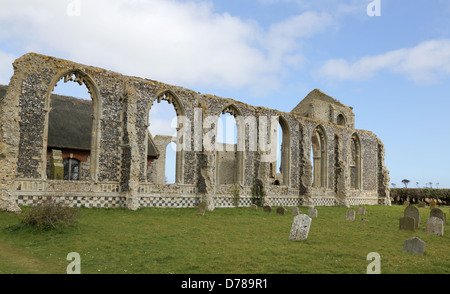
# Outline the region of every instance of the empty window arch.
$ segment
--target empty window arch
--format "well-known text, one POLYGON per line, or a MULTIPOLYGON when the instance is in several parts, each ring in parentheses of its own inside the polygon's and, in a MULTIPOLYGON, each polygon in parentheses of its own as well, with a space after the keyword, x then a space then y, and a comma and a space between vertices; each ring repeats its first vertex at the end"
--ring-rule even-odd
POLYGON ((77 172, 69 172, 70 176, 64 176, 63 179, 70 180, 76 175, 76 180, 97 180, 100 130, 101 103, 97 89, 91 78, 87 74, 80 70, 72 70, 55 77, 52 83, 52 92, 48 93, 46 104, 47 113, 45 121, 46 129, 44 133, 43 156, 44 170, 42 174, 43 178, 52 178, 48 171, 50 156, 47 156, 54 150, 61 150, 63 157, 67 157, 71 153, 77 153, 83 160, 78 162, 77 167, 77 172))
POLYGON ((362 178, 361 173, 361 144, 358 136, 356 133, 352 135, 350 142, 351 147, 349 167, 350 169, 350 185, 351 189, 361 189, 361 182, 362 178))
POLYGON ((346 119, 344 115, 343 114, 339 114, 337 117, 336 121, 337 125, 344 126, 346 126, 346 119))
MULTIPOLYGON (((183 175, 184 167, 183 162, 184 155, 183 140, 182 119, 184 116, 184 111, 182 106, 175 94, 170 91, 162 91, 156 98, 149 107, 148 112, 148 130, 147 135, 152 137, 154 143, 159 152, 159 158, 148 163, 148 157, 146 157, 147 165, 147 173, 146 177, 147 181, 159 184, 183 183, 183 175)), ((149 142, 147 137, 145 142, 149 142)))
POLYGON ((311 142, 312 163, 313 187, 316 188, 325 188, 327 183, 327 142, 324 130, 322 126, 318 126, 312 131, 311 142))
POLYGON ((243 184, 244 170, 243 164, 244 160, 244 137, 242 133, 242 124, 240 112, 234 105, 229 105, 224 108, 218 118, 216 126, 216 151, 215 155, 216 161, 216 182, 218 185, 233 184, 243 184))
POLYGON ((290 172, 290 137, 289 128, 287 122, 283 117, 279 116, 278 118, 277 139, 277 154, 276 171, 275 175, 276 179, 274 182, 275 185, 285 185, 289 186, 290 172))

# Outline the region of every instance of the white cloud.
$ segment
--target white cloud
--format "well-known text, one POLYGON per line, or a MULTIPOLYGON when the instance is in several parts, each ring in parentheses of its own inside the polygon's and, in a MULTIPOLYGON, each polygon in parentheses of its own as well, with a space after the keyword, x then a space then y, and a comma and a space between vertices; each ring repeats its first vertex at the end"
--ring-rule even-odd
POLYGON ((16 57, 14 55, 6 53, 0 51, 0 84, 5 85, 9 84, 10 79, 13 73, 13 69, 12 64, 14 61, 16 57))
POLYGON ((77 0, 58 1, 46 0, 20 1, 22 0, 3 2, 0 14, 0 27, 5 29, 0 29, 0 43, 13 43, 21 54, 31 51, 68 59, 78 62, 114 70, 125 74, 150 78, 164 82, 182 85, 203 85, 223 87, 237 87, 273 88, 279 85, 279 70, 301 65, 304 59, 300 48, 301 40, 324 30, 332 21, 330 15, 307 12, 271 26, 268 31, 264 31, 259 24, 253 21, 246 21, 225 13, 215 13, 211 2, 196 2, 168 0, 156 0, 148 1, 100 0, 94 1, 78 0, 80 7, 80 16, 69 16, 66 8, 77 0))
POLYGON ((400 49, 374 56, 365 56, 353 62, 350 62, 344 59, 333 59, 328 61, 314 73, 319 76, 339 80, 360 80, 369 78, 381 71, 385 70, 404 75, 411 79, 417 83, 429 83, 436 82, 441 74, 450 74, 450 39, 443 39, 441 40, 432 40, 423 42, 414 47, 400 49))

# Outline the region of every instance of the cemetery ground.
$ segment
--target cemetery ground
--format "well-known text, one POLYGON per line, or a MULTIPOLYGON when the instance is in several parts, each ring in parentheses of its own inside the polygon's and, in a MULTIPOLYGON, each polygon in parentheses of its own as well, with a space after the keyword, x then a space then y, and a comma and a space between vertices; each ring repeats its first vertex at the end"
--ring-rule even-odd
MULTIPOLYGON (((231 208, 218 208, 201 216, 196 213, 196 208, 142 208, 136 211, 131 211, 125 208, 78 208, 79 219, 76 225, 61 229, 41 231, 28 227, 20 228, 18 215, 0 211, 0 273, 36 273, 65 274, 70 261, 66 259, 69 252, 77 252, 81 256, 81 274, 170 274, 366 274, 369 262, 366 255, 376 251, 381 257, 381 274, 450 274, 450 232, 445 224, 444 237, 425 233, 425 223, 429 217, 430 207, 419 208, 421 216, 419 228, 414 231, 399 230, 399 218, 403 216, 404 207, 399 205, 387 206, 367 205, 365 215, 356 214, 355 221, 346 220, 346 207, 316 207, 319 216, 313 217, 307 240, 289 241, 289 235, 294 217, 287 206, 285 215, 276 214, 276 207, 269 213, 260 208, 253 210, 249 207, 231 208), (404 240, 417 236, 426 243, 425 254, 420 255, 403 252, 404 240)), ((300 214, 307 214, 308 208, 300 207, 300 214)), ((449 213, 449 207, 440 207, 444 212, 449 213)))

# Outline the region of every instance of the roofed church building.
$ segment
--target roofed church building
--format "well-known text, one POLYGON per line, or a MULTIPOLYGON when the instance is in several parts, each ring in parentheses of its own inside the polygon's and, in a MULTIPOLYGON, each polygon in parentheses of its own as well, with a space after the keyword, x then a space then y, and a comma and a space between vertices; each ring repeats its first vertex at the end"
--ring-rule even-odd
POLYGON ((0 134, 0 207, 12 211, 23 205, 35 205, 47 198, 54 198, 69 206, 106 207, 127 207, 131 209, 142 207, 194 207, 204 200, 209 208, 234 206, 237 192, 240 206, 248 206, 256 201, 260 204, 292 206, 379 204, 389 205, 389 174, 384 161, 384 145, 373 132, 355 129, 355 118, 352 108, 316 89, 311 92, 289 113, 267 108, 252 106, 232 99, 218 97, 147 79, 125 76, 111 71, 29 52, 14 62, 14 73, 8 86, 0 86, 1 125, 0 134), (149 132, 149 112, 152 106, 163 100, 172 105, 177 115, 177 136, 153 136, 149 132), (61 80, 86 86, 91 96, 91 101, 52 94, 54 87, 61 80), (219 117, 224 114, 232 116, 236 121, 237 137, 235 144, 222 143, 217 140, 219 117), (165 184, 164 177, 165 149, 170 142, 176 143, 175 184, 165 184), (275 143, 279 125, 282 132, 280 148, 275 143), (282 159, 277 166, 277 157, 282 159))

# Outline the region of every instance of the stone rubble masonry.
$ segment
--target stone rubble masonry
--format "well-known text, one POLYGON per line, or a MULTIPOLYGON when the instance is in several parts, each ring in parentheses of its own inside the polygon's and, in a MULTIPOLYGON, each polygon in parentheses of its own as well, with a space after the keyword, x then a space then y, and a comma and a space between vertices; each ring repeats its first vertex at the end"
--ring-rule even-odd
POLYGON ((230 193, 232 185, 239 186, 239 206, 251 206, 256 186, 261 206, 345 206, 365 204, 390 205, 389 172, 385 165, 385 147, 373 132, 353 128, 355 120, 352 108, 315 89, 290 112, 252 106, 232 99, 206 94, 144 78, 126 76, 108 70, 29 52, 13 62, 14 72, 4 97, 0 97, 0 193, 2 206, 14 210, 17 205, 35 205, 44 197, 60 197, 62 203, 72 206, 127 207, 133 210, 146 206, 159 207, 197 207, 201 201, 205 201, 208 212, 219 206, 233 207, 233 197, 230 193), (85 85, 91 95, 93 108, 92 116, 93 122, 88 178, 76 182, 48 179, 47 136, 51 94, 57 82, 62 79, 85 85), (148 113, 152 105, 162 100, 168 101, 183 120, 178 122, 179 129, 186 131, 176 138, 177 144, 186 147, 177 153, 176 184, 161 183, 161 171, 157 169, 158 164, 147 162, 148 113), (214 146, 217 121, 207 121, 219 117, 223 112, 235 116, 238 126, 238 147, 233 164, 228 157, 226 164, 235 168, 235 174, 221 170, 217 151, 206 149, 201 135, 209 135, 214 146), (271 139, 272 117, 278 117, 284 133, 283 174, 274 173, 274 162, 267 161, 263 138, 271 139), (312 138, 316 129, 321 129, 323 155, 320 173, 322 177, 320 185, 314 185, 313 163, 310 158, 312 138), (360 167, 350 173, 351 144, 352 138, 357 138, 360 155, 360 167), (358 187, 350 187, 350 176, 357 173, 358 187))

